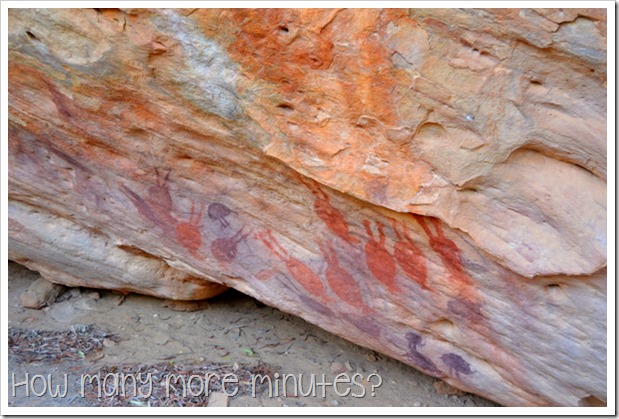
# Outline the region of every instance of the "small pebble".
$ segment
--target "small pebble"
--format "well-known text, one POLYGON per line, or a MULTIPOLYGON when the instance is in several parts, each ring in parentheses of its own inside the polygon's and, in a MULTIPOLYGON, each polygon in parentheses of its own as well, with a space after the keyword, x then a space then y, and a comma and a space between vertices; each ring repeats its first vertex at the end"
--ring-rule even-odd
POLYGON ((71 330, 76 333, 82 333, 80 334, 87 333, 90 329, 91 331, 91 327, 87 325, 80 323, 76 323, 70 327, 71 330))
POLYGON ((103 341, 103 346, 108 347, 112 347, 116 346, 116 342, 110 339, 106 338, 103 341))
POLYGON ((419 402, 414 402, 413 405, 415 407, 421 407, 421 403, 419 402))
POLYGON ((126 295, 114 295, 114 303, 116 306, 120 306, 125 300, 126 299, 126 295))
POLYGON ((373 352, 369 352, 366 357, 369 361, 374 362, 378 361, 379 359, 379 357, 373 352))

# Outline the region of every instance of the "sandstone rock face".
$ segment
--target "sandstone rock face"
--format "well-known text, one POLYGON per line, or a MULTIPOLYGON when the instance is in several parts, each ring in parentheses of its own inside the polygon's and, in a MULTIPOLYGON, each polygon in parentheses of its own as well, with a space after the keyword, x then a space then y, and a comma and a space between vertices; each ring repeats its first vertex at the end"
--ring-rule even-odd
POLYGON ((55 282, 134 291, 176 299, 202 299, 229 286, 299 316, 345 338, 397 358, 460 389, 482 395, 506 405, 581 405, 606 400, 606 15, 605 9, 448 9, 408 10, 340 9, 223 10, 11 9, 9 19, 9 257, 36 269, 55 282))
POLYGON ((113 241, 96 227, 87 227, 74 222, 70 218, 42 211, 13 200, 9 205, 9 228, 11 239, 9 258, 40 272, 42 276, 55 283, 73 286, 81 286, 112 289, 123 292, 134 292, 148 295, 161 296, 183 300, 205 299, 219 294, 229 288, 222 284, 203 281, 207 277, 204 273, 196 277, 189 272, 176 269, 159 256, 150 255, 139 248, 113 241))

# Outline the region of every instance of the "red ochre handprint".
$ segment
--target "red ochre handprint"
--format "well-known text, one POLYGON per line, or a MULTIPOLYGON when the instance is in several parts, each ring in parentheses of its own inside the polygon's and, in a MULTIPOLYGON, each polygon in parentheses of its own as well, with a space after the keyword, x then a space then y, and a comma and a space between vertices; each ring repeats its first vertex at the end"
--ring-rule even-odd
POLYGON ((427 274, 426 259, 423 253, 408 234, 404 226, 402 224, 402 231, 398 232, 398 223, 392 219, 391 222, 398 241, 394 246, 394 256, 406 276, 418 284, 426 290, 430 289, 427 283, 427 274))
POLYGON ((336 296, 349 305, 361 312, 361 314, 367 314, 370 310, 365 304, 358 284, 351 274, 340 265, 335 251, 331 244, 323 242, 318 242, 320 249, 327 263, 326 275, 327 283, 336 296))
POLYGON ((412 214, 423 229, 429 240, 430 247, 439 255, 445 267, 449 272, 454 280, 462 287, 469 287, 473 285, 472 280, 465 271, 460 256, 460 250, 456 244, 445 236, 439 220, 435 218, 427 218, 416 214, 412 214), (427 221, 433 225, 436 233, 433 233, 427 221))
POLYGON ((465 270, 460 257, 460 250, 454 242, 445 236, 439 220, 435 218, 427 218, 417 215, 413 215, 424 230, 429 239, 429 245, 439 256, 450 275, 450 279, 453 280, 457 288, 458 296, 452 299, 448 302, 447 307, 450 313, 459 318, 465 319, 473 324, 481 327, 485 323, 480 301, 477 291, 472 280, 465 270), (428 223, 428 221, 433 225, 436 233, 433 233, 428 223))
POLYGON ((197 251, 199 250, 202 245, 202 239, 200 230, 200 226, 205 205, 201 203, 200 211, 196 214, 194 202, 192 202, 190 216, 188 221, 179 222, 176 226, 176 236, 179 243, 188 250, 194 257, 198 257, 197 251))
POLYGON ((385 238, 384 227, 382 223, 376 221, 379 237, 379 241, 375 240, 371 227, 370 221, 364 219, 363 223, 368 235, 369 240, 365 246, 366 260, 368 267, 376 279, 382 283, 392 292, 399 292, 400 290, 396 283, 396 277, 397 269, 396 264, 392 257, 387 250, 385 246, 385 238))
MULTIPOLYGON (((429 239, 429 245, 439 256, 442 260, 443 264, 448 271, 457 288, 457 296, 450 298, 447 304, 448 311, 455 320, 461 320, 466 321, 470 328, 475 329, 491 343, 496 344, 495 336, 500 336, 501 332, 494 329, 484 313, 483 306, 483 299, 476 288, 472 279, 463 266, 458 246, 444 235, 439 219, 413 215, 417 221, 424 230, 429 239), (428 222, 434 227, 435 233, 431 229, 428 222)), ((458 376, 458 372, 466 374, 472 373, 466 363, 458 356, 446 356, 441 358, 450 369, 450 373, 458 376)), ((496 355, 504 358, 514 365, 520 364, 510 352, 502 352, 496 355)), ((524 377, 519 377, 518 380, 524 380, 524 377)), ((518 372, 518 367, 513 369, 518 372)))
POLYGON ((196 214, 194 201, 192 201, 190 217, 188 221, 180 221, 172 215, 173 210, 173 206, 168 184, 171 169, 168 170, 166 175, 162 176, 157 168, 155 169, 156 179, 156 183, 149 188, 145 199, 122 184, 120 187, 121 191, 128 197, 137 210, 141 217, 151 222, 161 229, 166 236, 174 237, 184 248, 188 250, 193 257, 199 258, 198 250, 202 247, 202 238, 200 230, 200 226, 205 205, 201 205, 200 209, 196 214))
POLYGON ((308 292, 322 301, 326 301, 331 302, 326 293, 325 288, 319 276, 302 262, 296 258, 289 255, 287 251, 281 246, 274 236, 271 230, 268 229, 256 234, 256 238, 260 239, 273 254, 284 263, 291 276, 308 292))
POLYGON ((311 180, 305 180, 301 175, 297 175, 298 179, 306 186, 315 197, 314 208, 317 215, 326 225, 331 232, 345 241, 353 245, 359 243, 359 239, 351 235, 348 225, 342 213, 331 204, 329 196, 321 189, 318 183, 311 180))

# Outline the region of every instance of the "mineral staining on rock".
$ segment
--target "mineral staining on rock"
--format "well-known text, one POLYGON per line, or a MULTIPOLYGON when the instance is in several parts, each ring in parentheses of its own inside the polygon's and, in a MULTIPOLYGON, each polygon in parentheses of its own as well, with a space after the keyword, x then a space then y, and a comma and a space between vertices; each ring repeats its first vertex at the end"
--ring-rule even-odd
POLYGON ((134 291, 179 300, 203 299, 232 287, 303 318, 345 338, 394 357, 463 389, 509 405, 572 405, 606 399, 606 182, 605 35, 606 15, 597 10, 461 10, 349 9, 45 10, 11 9, 9 19, 9 256, 59 283, 134 291))
MULTIPOLYGON (((241 66, 240 90, 246 92, 252 106, 245 109, 271 136, 266 152, 326 185, 396 211, 408 211, 435 216, 470 234, 479 246, 520 275, 589 274, 605 266, 605 245, 596 238, 605 231, 605 208, 587 209, 588 227, 563 222, 559 228, 549 226, 545 219, 569 217, 583 208, 573 209, 555 186, 563 169, 584 188, 570 194, 587 194, 586 200, 599 199, 605 188, 605 66, 597 60, 587 62, 588 55, 554 45, 550 34, 559 27, 536 10, 521 14, 499 10, 477 11, 348 9, 304 11, 276 10, 269 13, 254 10, 220 15, 240 23, 228 50, 241 66), (525 170, 528 176, 542 176, 533 192, 522 188, 524 182, 495 175, 496 169, 517 169, 510 176, 519 176, 520 170, 509 158, 521 153, 539 153, 543 159, 525 170), (516 27, 531 27, 531 20, 548 23, 527 31, 505 34, 497 22, 505 19, 516 27), (528 194, 529 212, 516 198, 528 194), (531 45, 531 39, 548 49, 546 55, 531 45), (583 79, 582 86, 574 86, 570 78, 583 79), (573 91, 587 91, 586 96, 573 95, 573 91), (497 187, 497 177, 507 181, 497 187), (532 203, 541 194, 547 199, 532 203), (352 178, 341 173, 356 173, 352 178), (266 93, 253 94, 259 88, 266 93)), ((595 11, 581 11, 578 18, 590 23, 582 26, 590 51, 604 50, 604 21, 595 11)))

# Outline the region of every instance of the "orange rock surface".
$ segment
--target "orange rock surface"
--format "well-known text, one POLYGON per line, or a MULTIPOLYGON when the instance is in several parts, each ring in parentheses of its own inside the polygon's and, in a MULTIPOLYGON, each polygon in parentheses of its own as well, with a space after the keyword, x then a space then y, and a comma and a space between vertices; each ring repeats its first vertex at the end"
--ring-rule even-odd
POLYGON ((345 338, 397 358, 460 389, 482 395, 505 405, 582 405, 606 401, 606 170, 606 10, 596 9, 11 9, 9 16, 9 257, 41 272, 49 281, 137 292, 182 300, 206 298, 230 286, 307 320, 345 338))

